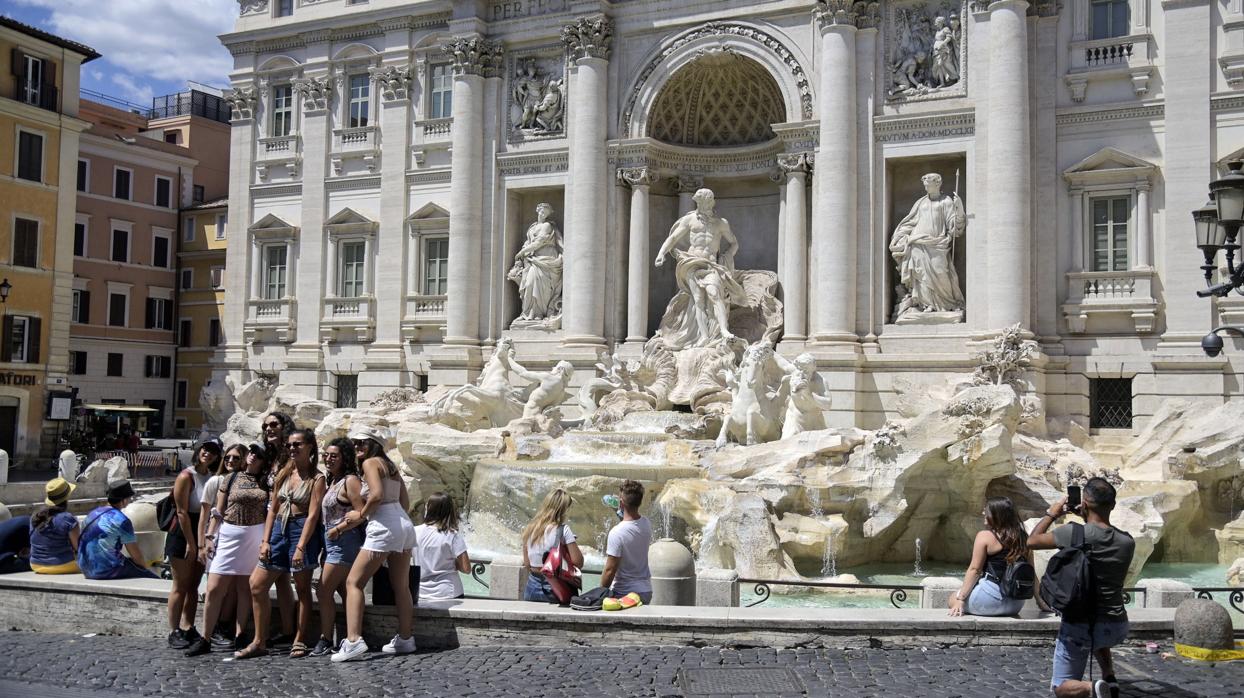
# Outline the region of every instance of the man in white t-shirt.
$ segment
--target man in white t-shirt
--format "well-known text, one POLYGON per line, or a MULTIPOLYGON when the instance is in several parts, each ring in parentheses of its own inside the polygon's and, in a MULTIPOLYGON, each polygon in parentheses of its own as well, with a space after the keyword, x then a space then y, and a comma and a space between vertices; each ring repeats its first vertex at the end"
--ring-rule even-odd
POLYGON ((627 479, 620 487, 620 512, 622 520, 609 531, 606 549, 607 557, 600 583, 602 587, 611 588, 611 597, 620 598, 633 592, 646 604, 650 602, 652 593, 651 578, 648 562, 648 552, 652 537, 652 528, 649 520, 638 513, 645 493, 642 483, 627 479))

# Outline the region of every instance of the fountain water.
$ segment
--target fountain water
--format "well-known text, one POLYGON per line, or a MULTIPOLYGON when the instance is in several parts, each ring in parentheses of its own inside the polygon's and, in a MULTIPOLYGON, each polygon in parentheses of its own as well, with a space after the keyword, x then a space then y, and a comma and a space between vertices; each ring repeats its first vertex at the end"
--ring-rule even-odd
POLYGON ((825 513, 821 501, 821 489, 809 486, 807 493, 810 509, 810 513, 813 518, 820 519, 824 517, 825 513))
POLYGON ((926 574, 922 567, 922 541, 918 536, 915 540, 915 555, 913 571, 913 576, 918 577, 924 577, 926 574))
POLYGON ((663 536, 665 538, 673 538, 672 525, 671 521, 672 517, 672 509, 670 504, 664 501, 658 500, 656 505, 661 516, 663 536))
POLYGON ((821 572, 823 577, 831 578, 837 576, 836 552, 834 548, 835 536, 835 532, 831 531, 826 539, 825 550, 821 572))

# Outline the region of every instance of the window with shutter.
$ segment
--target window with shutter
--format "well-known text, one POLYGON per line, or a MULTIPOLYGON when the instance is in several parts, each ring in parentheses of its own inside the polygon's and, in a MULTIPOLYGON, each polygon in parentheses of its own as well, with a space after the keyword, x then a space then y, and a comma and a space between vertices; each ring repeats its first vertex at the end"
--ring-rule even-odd
POLYGON ((41 182, 43 173, 43 136, 23 130, 19 132, 17 177, 30 181, 41 182))
POLYGON ((116 262, 129 263, 129 235, 128 231, 122 230, 113 230, 111 244, 111 260, 116 262))
POLYGON ((74 375, 85 375, 87 371, 87 352, 79 351, 70 351, 71 361, 71 373, 74 375))
POLYGON ((74 255, 78 257, 86 257, 86 223, 79 222, 74 225, 74 255))
POLYGON ((182 319, 179 321, 178 340, 178 346, 183 348, 191 346, 192 336, 192 320, 188 319, 182 319))
POLYGON ((109 313, 108 322, 109 326, 126 327, 127 296, 122 294, 113 293, 109 295, 109 313))
POLYGON ((17 363, 37 363, 37 336, 32 343, 30 339, 38 327, 32 327, 37 319, 23 316, 4 316, 4 332, 3 355, 2 360, 17 363), (31 350, 32 344, 36 347, 33 356, 31 350))
POLYGON ((144 327, 147 329, 153 329, 156 325, 156 299, 148 298, 145 303, 145 322, 144 327))
POLYGON ((77 191, 82 192, 88 192, 89 180, 89 161, 79 158, 77 166, 77 191))
POLYGON ((178 380, 176 386, 176 401, 175 406, 179 409, 183 409, 187 407, 188 399, 188 381, 184 380, 178 380))
POLYGON ((128 170, 118 168, 114 168, 114 197, 121 199, 130 200, 132 195, 131 184, 132 173, 128 170))
POLYGON ((155 177, 155 205, 158 207, 167 208, 171 208, 171 180, 163 177, 155 177))
POLYGON ((216 318, 209 319, 209 346, 215 347, 220 345, 221 341, 221 327, 220 320, 216 318))
POLYGON ((162 236, 155 236, 153 242, 153 258, 152 265, 156 267, 165 268, 169 267, 169 253, 170 243, 169 238, 162 236))
POLYGON ((107 375, 110 377, 121 377, 123 374, 123 354, 119 353, 107 353, 107 375))
POLYGON ((155 357, 148 354, 145 358, 145 366, 144 377, 152 377, 154 374, 154 368, 153 366, 155 357))
POLYGON ((41 337, 41 319, 36 317, 30 317, 28 321, 27 350, 27 359, 28 363, 40 363, 41 337))
POLYGON ((38 268, 39 234, 39 225, 37 221, 19 218, 14 220, 14 227, 12 265, 34 268, 38 268))

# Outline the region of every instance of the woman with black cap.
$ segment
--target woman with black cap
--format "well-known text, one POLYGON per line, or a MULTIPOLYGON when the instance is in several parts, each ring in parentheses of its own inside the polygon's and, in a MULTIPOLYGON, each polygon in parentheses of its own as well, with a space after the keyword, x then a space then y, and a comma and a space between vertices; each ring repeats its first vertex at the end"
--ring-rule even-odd
MULTIPOLYGON (((207 542, 210 563, 204 617, 204 628, 214 628, 219 617, 227 588, 232 584, 236 597, 236 637, 239 641, 249 619, 250 606, 249 577, 258 564, 269 495, 267 482, 271 463, 270 451, 261 443, 253 443, 248 446, 234 445, 225 451, 226 459, 239 451, 245 452, 246 466, 243 471, 232 473, 222 484, 208 529, 207 542)), ((186 651, 186 656, 197 656, 212 651, 209 639, 198 637, 186 651)))
POLYGON ((175 649, 184 649, 200 635, 194 626, 197 609, 197 591, 204 572, 204 567, 199 560, 198 535, 200 512, 199 502, 208 479, 214 474, 221 462, 221 443, 213 439, 205 441, 196 448, 192 457, 192 465, 179 472, 172 488, 172 496, 175 509, 175 523, 166 536, 165 553, 172 567, 173 585, 168 598, 169 646, 175 649))

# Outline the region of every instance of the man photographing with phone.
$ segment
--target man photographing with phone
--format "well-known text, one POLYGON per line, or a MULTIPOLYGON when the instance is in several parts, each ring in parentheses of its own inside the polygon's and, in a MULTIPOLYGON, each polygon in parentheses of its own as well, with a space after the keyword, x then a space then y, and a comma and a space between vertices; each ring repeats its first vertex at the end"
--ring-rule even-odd
POLYGON ((1051 687, 1058 698, 1116 698, 1119 694, 1110 648, 1123 642, 1130 627, 1123 599, 1123 589, 1136 544, 1129 534, 1112 526, 1108 517, 1115 506, 1116 490, 1107 480, 1093 476, 1082 488, 1070 486, 1066 497, 1050 507, 1028 538, 1028 547, 1033 550, 1072 547, 1080 524, 1063 525, 1048 532, 1057 519, 1065 513, 1075 513, 1083 518, 1081 549, 1086 552, 1092 581, 1088 613, 1063 616, 1054 653, 1051 687), (1092 683, 1082 680, 1090 655, 1096 656, 1103 678, 1092 683))

